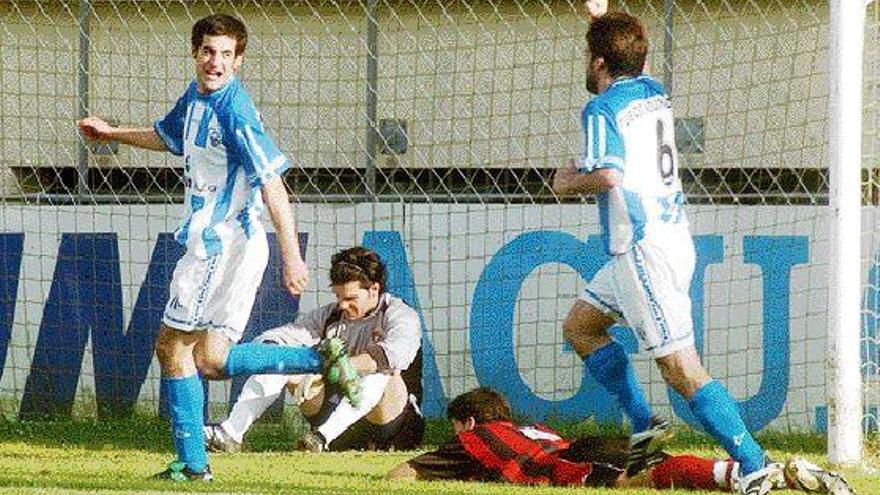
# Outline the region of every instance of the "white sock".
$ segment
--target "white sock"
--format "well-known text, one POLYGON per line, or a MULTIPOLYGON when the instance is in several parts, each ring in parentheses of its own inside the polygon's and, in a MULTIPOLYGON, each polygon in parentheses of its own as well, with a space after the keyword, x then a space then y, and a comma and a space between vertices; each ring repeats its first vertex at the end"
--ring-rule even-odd
POLYGON ((229 416, 221 425, 226 434, 240 444, 243 440, 243 436, 251 426, 284 391, 289 377, 288 375, 253 375, 245 383, 238 398, 233 406, 229 416))
POLYGON ((361 404, 356 408, 344 397, 325 422, 317 428, 326 441, 325 446, 338 437, 349 427, 367 414, 380 402, 391 376, 383 373, 374 373, 361 378, 361 404))
POLYGON ((732 460, 719 460, 714 462, 713 471, 713 477, 719 488, 733 490, 738 483, 739 464, 732 460))

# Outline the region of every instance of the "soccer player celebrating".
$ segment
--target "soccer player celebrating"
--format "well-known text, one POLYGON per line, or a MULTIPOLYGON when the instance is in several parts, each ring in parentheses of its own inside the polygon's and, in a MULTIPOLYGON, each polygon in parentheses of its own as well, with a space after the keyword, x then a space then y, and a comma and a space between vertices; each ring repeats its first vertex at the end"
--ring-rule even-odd
MULTIPOLYGON (((710 460, 689 455, 671 456, 659 450, 630 451, 628 439, 621 437, 586 437, 570 442, 544 425, 519 426, 513 423, 509 406, 505 398, 495 391, 485 387, 472 390, 453 399, 447 409, 456 436, 435 450, 410 459, 391 470, 385 478, 396 480, 447 480, 509 482, 514 484, 580 486, 675 488, 730 492, 741 483, 734 460, 710 460)), ((796 457, 789 462, 784 474, 780 472, 771 480, 775 487, 841 495, 849 495, 853 493, 843 478, 796 457)))
POLYGON ((424 422, 417 404, 421 391, 421 327, 418 314, 402 300, 385 292, 386 270, 376 253, 363 247, 353 247, 332 256, 330 271, 331 288, 338 301, 314 310, 300 317, 298 322, 269 330, 257 337, 256 341, 284 346, 309 346, 329 337, 338 337, 347 344, 351 364, 363 375, 358 405, 342 397, 336 385, 325 386, 319 376, 310 374, 286 376, 276 375, 255 375, 247 380, 227 419, 219 424, 205 425, 206 439, 209 449, 230 452, 238 451, 246 431, 283 392, 286 385, 312 428, 303 440, 303 446, 311 451, 361 449, 412 449, 420 443, 424 429, 424 422))
POLYGON ((735 403, 724 386, 711 378, 702 365, 695 349, 689 292, 695 261, 695 252, 683 206, 671 104, 662 84, 643 73, 648 46, 645 29, 638 18, 616 11, 594 19, 587 34, 586 88, 598 96, 586 104, 581 115, 586 140, 583 156, 556 171, 552 187, 559 194, 596 194, 605 249, 613 257, 594 277, 579 300, 575 302, 564 323, 564 335, 585 362, 593 377, 617 398, 633 423, 634 444, 664 431, 665 422, 656 419, 645 398, 623 347, 610 338, 607 329, 616 321, 627 323, 656 361, 666 382, 688 400, 693 415, 741 466, 743 494, 763 495, 771 489, 771 479, 781 467, 765 463, 766 455, 747 430, 735 403))
MULTIPOLYGON (((284 287, 294 296, 300 294, 309 282, 308 271, 299 251, 295 223, 281 176, 291 164, 265 133, 249 95, 235 75, 242 63, 247 41, 247 29, 239 19, 226 15, 213 15, 197 20, 191 31, 191 48, 196 76, 170 112, 152 127, 138 128, 112 127, 99 118, 90 117, 76 123, 86 139, 111 140, 156 151, 169 151, 184 158, 185 214, 174 238, 187 249, 175 268, 169 296, 157 338, 156 351, 161 368, 161 387, 169 406, 177 460, 157 476, 178 481, 212 479, 203 440, 204 400, 201 376, 212 380, 259 373, 319 372, 322 368, 322 357, 314 349, 252 344, 234 345, 242 335, 267 263, 268 247, 260 216, 265 202, 275 228, 282 259, 284 287)), ((342 377, 345 393, 356 394, 357 382, 346 378, 350 369, 346 355, 332 355, 333 346, 328 346, 328 359, 323 360, 330 376, 342 377)))

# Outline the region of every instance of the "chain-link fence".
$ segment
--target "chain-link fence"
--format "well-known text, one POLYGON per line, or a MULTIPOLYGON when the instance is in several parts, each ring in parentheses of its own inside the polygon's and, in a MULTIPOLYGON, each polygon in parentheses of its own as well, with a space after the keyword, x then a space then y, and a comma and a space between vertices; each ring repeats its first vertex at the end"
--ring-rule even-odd
MULTIPOLYGON (((130 332, 165 304, 144 299, 165 233, 173 230, 183 193, 182 164, 176 157, 108 143, 89 144, 79 138, 72 123, 89 113, 123 125, 148 125, 165 114, 193 76, 188 33, 193 20, 212 12, 229 12, 244 19, 251 34, 241 74, 271 136, 298 166, 285 177, 295 199, 301 230, 308 234, 307 260, 317 280, 301 302, 306 307, 332 300, 325 275, 332 251, 359 242, 378 248, 399 270, 398 286, 421 311, 426 331, 426 386, 437 413, 446 398, 479 383, 506 387, 516 406, 544 416, 619 418, 619 411, 595 409, 597 389, 583 374, 582 363, 562 344, 561 319, 602 256, 594 242, 599 220, 592 206, 558 198, 550 190, 552 172, 584 147, 578 115, 589 96, 584 88, 586 15, 580 2, 557 0, 527 1, 127 1, 35 2, 18 0, 1 2, 0 166, 6 270, 4 313, 9 352, 0 388, 17 402, 24 396, 41 335, 53 332, 46 322, 68 255, 78 260, 89 254, 65 245, 65 236, 115 232, 119 298, 119 333, 130 332), (485 356, 515 363, 512 371, 485 356)), ((650 36, 649 71, 670 88, 676 113, 676 138, 699 258, 693 293, 699 346, 709 370, 751 405, 750 427, 824 428, 824 382, 827 159, 828 6, 818 1, 707 2, 700 0, 611 2, 645 20, 650 36)), ((865 203, 876 204, 878 13, 871 5, 866 40, 865 203)), ((71 370, 79 396, 90 393, 96 381, 89 324, 70 345, 84 347, 82 370, 71 370)), ((868 303, 865 330, 866 397, 869 408, 877 402, 876 336, 868 303)), ((655 407, 676 409, 651 361, 644 354, 636 362, 655 407)), ((157 371, 152 363, 138 397, 149 404, 158 396, 157 371)), ((867 275, 875 243, 870 233, 865 237, 867 275)), ((256 314, 280 310, 257 305, 256 314)), ((221 401, 225 388, 211 391, 221 401)))

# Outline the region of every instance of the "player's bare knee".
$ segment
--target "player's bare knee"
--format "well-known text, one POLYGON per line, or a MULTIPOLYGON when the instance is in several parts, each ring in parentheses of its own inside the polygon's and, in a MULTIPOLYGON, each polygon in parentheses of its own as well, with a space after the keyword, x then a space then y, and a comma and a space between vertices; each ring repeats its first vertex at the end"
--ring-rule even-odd
POLYGON ((163 324, 160 327, 156 342, 156 353, 162 372, 163 376, 184 376, 194 373, 195 369, 192 352, 193 345, 195 341, 187 333, 174 329, 163 324))
POLYGON ((405 384, 399 374, 392 376, 385 388, 383 395, 379 402, 365 417, 367 421, 373 424, 386 424, 394 420, 403 412, 406 407, 409 395, 405 384))
POLYGON ((212 350, 205 349, 205 346, 197 346, 194 355, 196 367, 204 378, 211 379, 222 379, 226 378, 225 370, 226 366, 226 356, 228 352, 223 356, 212 350))
POLYGON ((574 319, 568 316, 563 323, 563 335, 566 341, 576 340, 581 337, 584 332, 579 327, 574 319))
POLYGON ((566 341, 573 344, 580 342, 585 342, 589 340, 589 330, 583 326, 583 325, 577 318, 573 318, 570 314, 563 323, 563 336, 566 341))
POLYGON ((691 398, 699 388, 711 379, 700 361, 693 347, 675 352, 667 356, 660 357, 656 361, 664 379, 673 389, 687 399, 691 398))
POLYGON ((222 379, 227 378, 226 373, 226 364, 230 349, 231 343, 225 336, 212 332, 204 332, 194 350, 194 357, 197 369, 202 376, 208 379, 222 379))
POLYGON ((572 307, 563 323, 563 334, 566 341, 570 343, 572 347, 579 356, 586 357, 608 343, 610 339, 606 329, 613 324, 613 320, 597 308, 582 300, 578 300, 572 307))
POLYGON ((687 397, 687 384, 683 374, 682 374, 681 369, 671 363, 669 364, 659 366, 661 374, 665 382, 677 392, 687 397))
POLYGON ((217 361, 207 359, 203 357, 196 357, 196 366, 199 371, 199 373, 203 378, 211 380, 218 380, 228 378, 225 373, 225 362, 221 363, 217 361))

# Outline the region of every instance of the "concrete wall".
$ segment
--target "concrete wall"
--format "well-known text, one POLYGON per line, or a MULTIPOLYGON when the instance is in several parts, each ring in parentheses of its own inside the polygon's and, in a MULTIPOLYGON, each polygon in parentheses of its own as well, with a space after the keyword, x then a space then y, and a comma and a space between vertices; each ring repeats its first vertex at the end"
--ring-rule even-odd
MULTIPOLYGON (((569 307, 605 259, 598 238, 598 214, 593 205, 445 205, 380 203, 376 204, 302 205, 297 209, 300 231, 309 235, 306 256, 313 280, 300 302, 304 311, 333 301, 327 274, 332 253, 355 244, 373 245, 390 267, 389 289, 416 305, 424 323, 426 412, 439 415, 445 400, 480 384, 504 390, 518 413, 543 419, 595 417, 601 421, 621 420, 613 401, 585 374, 583 364, 564 344, 561 323, 569 307)), ((0 268, 10 275, 0 279, 0 288, 17 296, 4 302, 13 318, 2 321, 0 351, 6 358, 0 378, 0 413, 16 413, 23 396, 48 395, 50 406, 64 399, 65 383, 78 399, 92 405, 95 395, 118 393, 122 386, 105 386, 115 378, 132 376, 135 396, 143 407, 155 411, 159 394, 158 365, 152 357, 152 339, 141 337, 154 330, 166 302, 162 295, 176 259, 163 254, 180 214, 176 205, 150 205, 38 207, 12 205, 0 212, 0 268), (103 249, 92 243, 96 237, 104 238, 103 249), (140 361, 142 376, 131 369, 140 361), (48 383, 35 378, 52 373, 48 383)), ((742 402, 751 428, 821 429, 826 395, 827 251, 826 208, 821 206, 744 207, 689 206, 687 211, 697 245, 698 261, 692 288, 697 339, 707 368, 742 402)), ((664 417, 687 417, 675 406, 649 354, 634 354, 634 363, 651 402, 664 417)), ((251 318, 253 335, 295 317, 290 303, 273 304, 259 297, 251 318)), ((878 407, 877 346, 865 362, 866 406, 878 407)), ((876 339, 880 296, 865 297, 866 327, 876 339)), ((871 261, 876 244, 865 238, 863 274, 878 281, 880 261, 871 261)), ((215 382, 210 399, 224 411, 230 394, 229 382, 215 382)), ((263 281, 263 292, 280 291, 276 264, 263 281)), ((639 352, 634 336, 617 328, 618 338, 631 353, 639 352)), ((876 230, 880 219, 866 215, 865 227, 876 230)))
MULTIPOLYGON (((405 2, 380 10, 379 117, 407 119, 411 148, 399 161, 408 167, 552 167, 580 149, 579 110, 588 97, 583 85, 583 37, 586 27, 579 2, 553 1, 494 5, 483 2, 405 2)), ((689 166, 760 167, 822 167, 825 159, 827 8, 823 2, 738 4, 682 1, 675 6, 674 97, 678 117, 703 117, 706 131, 706 152, 686 157, 689 166)), ((357 1, 336 6, 319 2, 269 2, 259 5, 236 2, 228 9, 246 19, 252 34, 242 75, 274 137, 306 167, 341 167, 364 164, 365 13, 357 1)), ((0 167, 74 166, 76 160, 75 112, 77 55, 76 3, 12 1, 0 8, 2 61, 0 167)), ((169 109, 192 75, 188 38, 191 20, 208 12, 201 3, 102 1, 94 4, 90 77, 92 112, 132 124, 150 123, 169 109)), ((648 23, 652 42, 651 72, 662 78, 663 15, 661 2, 633 1, 626 6, 648 23)), ((95 160, 94 166, 161 167, 175 164, 173 157, 123 148, 117 156, 95 160)))

